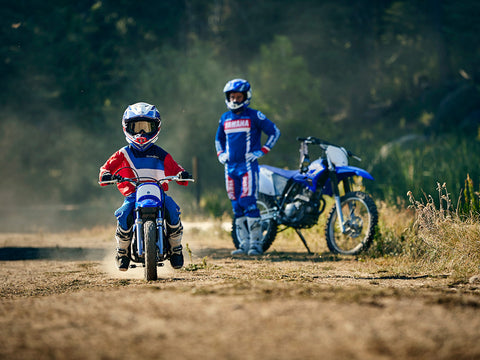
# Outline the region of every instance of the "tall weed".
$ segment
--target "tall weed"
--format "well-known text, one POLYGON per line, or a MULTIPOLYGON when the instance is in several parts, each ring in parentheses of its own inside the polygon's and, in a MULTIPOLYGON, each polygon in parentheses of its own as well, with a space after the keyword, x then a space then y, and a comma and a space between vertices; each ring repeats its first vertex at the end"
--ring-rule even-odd
POLYGON ((437 184, 438 198, 437 204, 432 196, 426 194, 424 201, 416 200, 411 192, 408 193, 411 207, 415 212, 415 220, 410 230, 410 239, 415 239, 418 247, 414 252, 404 251, 404 255, 418 262, 419 267, 425 271, 432 272, 447 272, 455 278, 462 280, 471 275, 479 272, 480 260, 480 218, 472 212, 467 217, 457 210, 453 208, 450 195, 447 190, 446 184, 437 184))

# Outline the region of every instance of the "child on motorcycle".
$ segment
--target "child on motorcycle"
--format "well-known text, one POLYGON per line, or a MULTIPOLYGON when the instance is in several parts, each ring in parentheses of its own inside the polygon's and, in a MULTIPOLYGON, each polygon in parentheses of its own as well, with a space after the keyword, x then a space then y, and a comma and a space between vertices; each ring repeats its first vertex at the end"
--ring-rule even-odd
MULTIPOLYGON (((158 139, 158 135, 161 129, 161 117, 155 106, 144 102, 139 102, 127 107, 123 115, 122 122, 123 131, 129 145, 120 149, 111 156, 100 169, 99 178, 101 182, 113 180, 115 174, 127 178, 136 177, 133 169, 142 176, 147 176, 159 179, 168 176, 177 175, 183 179, 191 178, 190 174, 174 161, 171 155, 159 146, 152 144, 158 139)), ((121 207, 114 212, 117 219, 117 225, 115 236, 117 247, 116 263, 120 271, 127 271, 130 261, 128 253, 133 233, 135 197, 135 188, 130 182, 121 182, 116 185, 125 198, 121 207)), ((176 269, 181 268, 184 262, 181 241, 183 233, 183 228, 180 218, 180 208, 171 197, 165 194, 165 214, 168 240, 170 245, 170 262, 172 267, 176 269)), ((168 191, 168 184, 163 183, 164 190, 168 191)), ((187 186, 188 182, 178 182, 178 184, 187 186)))

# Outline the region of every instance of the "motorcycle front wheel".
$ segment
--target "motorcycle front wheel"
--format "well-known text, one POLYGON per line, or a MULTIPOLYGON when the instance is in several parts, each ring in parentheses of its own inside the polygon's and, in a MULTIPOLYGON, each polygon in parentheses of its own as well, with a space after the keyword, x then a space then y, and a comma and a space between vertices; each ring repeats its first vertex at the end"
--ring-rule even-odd
POLYGON ((343 233, 338 220, 338 215, 336 205, 333 206, 328 217, 325 232, 326 240, 329 249, 332 253, 346 255, 356 255, 370 246, 373 240, 378 219, 378 212, 374 201, 370 196, 362 192, 349 192, 340 198, 340 203, 343 216, 344 227, 345 231, 343 233))
POLYGON ((157 251, 156 240, 157 230, 155 224, 152 220, 149 220, 144 222, 144 231, 145 253, 145 261, 144 276, 145 280, 150 281, 157 280, 157 251))
MULTIPOLYGON (((259 209, 261 218, 262 238, 262 246, 263 252, 266 252, 272 244, 275 239, 277 231, 277 225, 276 221, 272 218, 266 215, 274 211, 275 205, 274 200, 263 194, 259 194, 257 202, 257 206, 259 209)), ((235 219, 233 219, 232 228, 232 237, 235 248, 238 249, 239 247, 239 242, 236 229, 235 219)))

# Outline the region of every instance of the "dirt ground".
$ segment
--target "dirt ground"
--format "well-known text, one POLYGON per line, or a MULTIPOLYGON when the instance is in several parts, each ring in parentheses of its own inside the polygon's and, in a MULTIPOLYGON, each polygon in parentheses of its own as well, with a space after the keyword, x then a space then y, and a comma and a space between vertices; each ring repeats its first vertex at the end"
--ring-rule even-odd
POLYGON ((167 264, 159 270, 159 281, 144 282, 142 267, 119 273, 114 266, 113 228, 98 228, 72 233, 0 234, 0 359, 318 359, 480 359, 480 283, 456 283, 446 274, 400 274, 390 268, 387 261, 361 261, 351 258, 337 258, 324 251, 309 256, 298 239, 276 241, 265 256, 232 258, 232 246, 227 233, 220 225, 185 223, 184 245, 188 244, 191 254, 185 252, 185 268, 175 271, 167 264))

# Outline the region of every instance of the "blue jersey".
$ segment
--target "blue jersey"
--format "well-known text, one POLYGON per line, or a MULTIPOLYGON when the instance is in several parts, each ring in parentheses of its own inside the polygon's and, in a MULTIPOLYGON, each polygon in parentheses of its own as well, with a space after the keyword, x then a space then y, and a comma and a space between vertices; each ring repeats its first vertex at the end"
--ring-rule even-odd
POLYGON ((269 152, 275 144, 280 136, 280 132, 276 125, 271 121, 261 112, 247 107, 245 110, 238 114, 228 111, 223 114, 220 119, 215 141, 217 156, 222 153, 228 154, 228 165, 242 164, 246 163, 246 154, 259 150, 265 153, 269 152), (266 143, 262 147, 261 138, 262 131, 268 136, 266 143))

